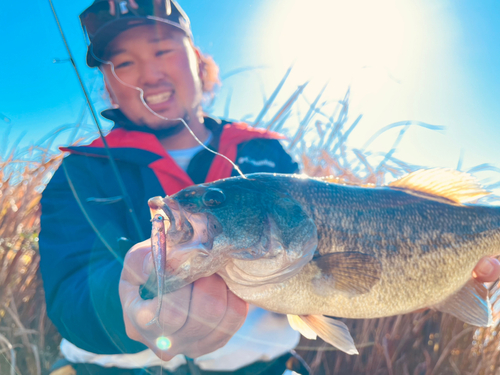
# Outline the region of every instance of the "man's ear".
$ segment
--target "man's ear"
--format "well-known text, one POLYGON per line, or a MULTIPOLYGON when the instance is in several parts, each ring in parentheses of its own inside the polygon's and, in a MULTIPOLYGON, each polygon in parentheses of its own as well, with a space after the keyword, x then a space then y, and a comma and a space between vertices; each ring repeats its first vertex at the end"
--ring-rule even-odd
POLYGON ((106 90, 110 99, 111 103, 113 107, 118 108, 119 106, 114 93, 110 86, 108 81, 104 72, 102 72, 104 77, 104 81, 105 87, 106 90))
POLYGON ((198 71, 199 77, 203 84, 206 73, 205 64, 202 58, 202 55, 200 51, 197 47, 193 46, 193 49, 196 55, 197 59, 198 67, 198 71))

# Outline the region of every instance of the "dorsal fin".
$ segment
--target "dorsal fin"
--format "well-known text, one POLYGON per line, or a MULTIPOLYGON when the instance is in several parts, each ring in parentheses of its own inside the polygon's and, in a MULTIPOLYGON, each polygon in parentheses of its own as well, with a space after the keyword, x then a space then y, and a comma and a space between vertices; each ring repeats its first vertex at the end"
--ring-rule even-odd
POLYGON ((326 176, 316 177, 319 179, 326 182, 338 184, 344 184, 346 181, 343 179, 337 176, 333 175, 330 175, 326 176))
POLYGON ((432 168, 434 169, 420 170, 411 173, 389 184, 388 187, 401 189, 409 193, 435 199, 461 204, 472 202, 492 193, 481 188, 481 187, 475 178, 469 174, 455 170, 446 168, 432 168))
POLYGON ((334 184, 348 185, 350 186, 371 187, 375 187, 377 186, 373 183, 358 183, 349 181, 341 177, 333 175, 327 175, 329 176, 314 177, 322 181, 334 184))

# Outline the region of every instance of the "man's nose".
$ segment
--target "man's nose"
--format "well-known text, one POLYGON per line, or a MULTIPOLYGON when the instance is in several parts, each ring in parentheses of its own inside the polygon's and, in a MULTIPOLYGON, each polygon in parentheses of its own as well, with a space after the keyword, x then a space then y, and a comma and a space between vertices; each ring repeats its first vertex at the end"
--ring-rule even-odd
POLYGON ((160 81, 166 78, 166 74, 163 68, 163 65, 155 61, 148 61, 142 64, 141 75, 141 84, 146 86, 151 85, 155 85, 160 81))

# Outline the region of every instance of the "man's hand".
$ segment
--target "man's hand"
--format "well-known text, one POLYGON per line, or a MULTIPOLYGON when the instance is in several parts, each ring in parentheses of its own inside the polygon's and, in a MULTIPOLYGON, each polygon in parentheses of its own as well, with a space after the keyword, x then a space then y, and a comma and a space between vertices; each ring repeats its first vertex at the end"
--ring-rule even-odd
POLYGON ((486 257, 480 260, 474 269, 472 275, 474 278, 481 282, 492 282, 497 280, 500 276, 500 262, 496 258, 486 257))
POLYGON ((172 293, 163 295, 163 304, 159 319, 159 324, 146 325, 155 316, 158 300, 143 300, 139 294, 139 286, 146 282, 150 273, 153 269, 150 253, 150 240, 146 240, 130 249, 125 258, 119 288, 120 297, 123 309, 125 326, 128 336, 132 339, 143 343, 156 353, 162 360, 169 360, 178 354, 184 354, 189 357, 194 358, 212 352, 225 345, 228 341, 244 322, 248 309, 247 303, 240 299, 229 290, 223 280, 217 274, 201 279, 172 293), (157 339, 163 337, 169 339, 161 341, 172 344, 170 348, 162 351, 157 345, 157 339))

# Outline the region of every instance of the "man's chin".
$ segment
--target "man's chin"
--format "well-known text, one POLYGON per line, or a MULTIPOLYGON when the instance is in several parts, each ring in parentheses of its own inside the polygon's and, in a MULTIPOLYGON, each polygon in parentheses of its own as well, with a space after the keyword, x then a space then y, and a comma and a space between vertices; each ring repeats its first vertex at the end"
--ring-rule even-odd
POLYGON ((158 138, 160 139, 170 137, 175 135, 181 132, 185 127, 185 125, 180 121, 178 121, 171 124, 167 127, 154 128, 146 126, 146 129, 147 127, 149 133, 153 134, 158 138))
MULTIPOLYGON (((165 122, 158 124, 147 124, 143 122, 141 125, 137 125, 130 123, 122 126, 128 130, 135 131, 143 132, 153 134, 158 138, 165 138, 173 136, 179 133, 183 130, 185 126, 179 119, 178 121, 171 121, 165 122)), ((187 119, 183 120, 187 123, 187 119)))
MULTIPOLYGON (((141 119, 141 125, 147 128, 149 133, 154 134, 159 138, 164 138, 169 137, 175 135, 179 133, 183 130, 185 126, 180 119, 181 117, 172 117, 172 120, 168 120, 150 123, 144 118, 141 119)), ((185 123, 189 124, 190 119, 189 115, 186 111, 182 117, 185 123)))

